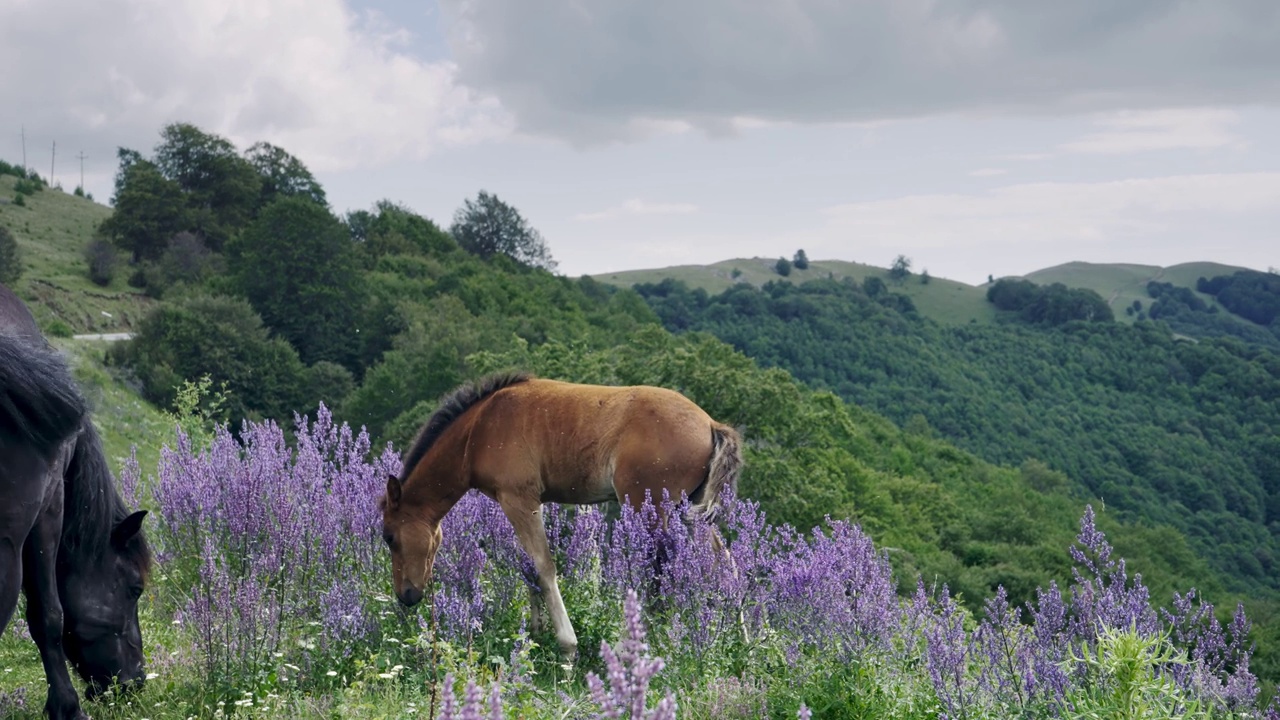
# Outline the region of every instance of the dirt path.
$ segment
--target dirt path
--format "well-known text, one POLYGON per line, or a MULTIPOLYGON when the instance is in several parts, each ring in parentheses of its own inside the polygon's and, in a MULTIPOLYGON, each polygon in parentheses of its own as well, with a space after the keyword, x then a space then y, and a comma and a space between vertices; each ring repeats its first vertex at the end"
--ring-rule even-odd
POLYGON ((1135 286, 1143 288, 1149 283, 1159 281, 1164 275, 1165 269, 1160 267, 1154 275, 1147 279, 1138 281, 1130 285, 1121 286, 1113 291, 1107 301, 1108 306, 1113 306, 1120 293, 1126 289, 1135 286))
POLYGON ((71 336, 76 340, 83 340, 112 342, 132 339, 133 333, 124 333, 88 334, 80 334, 71 336))

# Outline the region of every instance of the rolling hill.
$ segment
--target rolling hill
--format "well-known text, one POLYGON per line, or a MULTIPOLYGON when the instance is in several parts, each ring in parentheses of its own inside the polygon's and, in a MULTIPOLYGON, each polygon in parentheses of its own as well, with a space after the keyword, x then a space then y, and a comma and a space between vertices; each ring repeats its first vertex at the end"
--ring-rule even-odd
MULTIPOLYGON (((1245 268, 1211 262, 1194 262, 1165 267, 1151 265, 1072 262, 1035 271, 1020 277, 1041 285, 1061 283, 1069 288, 1081 288, 1096 291, 1112 308, 1118 321, 1133 322, 1137 316, 1125 312, 1136 300, 1145 309, 1153 302, 1146 289, 1148 282, 1163 282, 1195 291, 1197 278, 1232 274, 1245 268)), ((668 278, 681 281, 692 289, 700 288, 711 294, 717 294, 739 283, 759 287, 771 281, 784 280, 799 284, 812 280, 851 278, 860 282, 871 275, 887 279, 887 268, 839 260, 812 260, 806 270, 793 269, 785 279, 774 270, 776 259, 756 257, 729 259, 709 265, 687 265, 596 274, 593 279, 620 287, 659 282, 668 278)), ((890 290, 910 297, 921 314, 945 325, 992 322, 998 313, 986 300, 987 284, 976 286, 935 276, 925 285, 917 273, 900 283, 889 283, 890 290)), ((1195 292, 1210 307, 1222 308, 1211 295, 1195 292)), ((1229 313, 1223 313, 1235 322, 1252 324, 1229 313)))
MULTIPOLYGON (((1145 287, 1151 282, 1163 282, 1195 291, 1197 278, 1232 274, 1245 268, 1210 262, 1185 263, 1168 267, 1127 264, 1103 264, 1080 262, 1071 262, 1033 272, 1021 277, 1041 285, 1061 283, 1068 287, 1090 289, 1101 295, 1116 312, 1117 320, 1133 322, 1134 318, 1123 311, 1137 301, 1145 307, 1152 303, 1145 287)), ((1211 307, 1219 305, 1213 296, 1197 292, 1197 296, 1211 307)))
MULTIPOLYGON (((595 280, 621 287, 630 287, 636 284, 657 283, 669 278, 682 281, 691 288, 701 288, 713 295, 740 283, 759 287, 771 281, 784 279, 796 284, 815 279, 842 279, 848 277, 860 283, 869 276, 887 277, 888 269, 854 262, 838 260, 811 260, 807 269, 793 269, 787 278, 780 277, 774 269, 777 259, 758 258, 725 260, 711 265, 689 265, 664 268, 606 273, 592 276, 595 280)), ((921 275, 913 274, 901 283, 888 283, 891 290, 911 298, 919 312, 941 323, 954 325, 995 320, 996 312, 985 299, 985 288, 933 276, 927 284, 921 282, 921 275)))

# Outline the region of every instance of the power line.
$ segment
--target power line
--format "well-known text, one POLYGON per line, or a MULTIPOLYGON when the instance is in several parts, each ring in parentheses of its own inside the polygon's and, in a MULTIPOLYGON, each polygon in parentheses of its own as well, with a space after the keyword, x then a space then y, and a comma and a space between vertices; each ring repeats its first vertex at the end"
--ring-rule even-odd
POLYGON ((87 157, 81 149, 77 157, 80 161, 80 187, 83 192, 85 190, 84 175, 84 161, 87 157))

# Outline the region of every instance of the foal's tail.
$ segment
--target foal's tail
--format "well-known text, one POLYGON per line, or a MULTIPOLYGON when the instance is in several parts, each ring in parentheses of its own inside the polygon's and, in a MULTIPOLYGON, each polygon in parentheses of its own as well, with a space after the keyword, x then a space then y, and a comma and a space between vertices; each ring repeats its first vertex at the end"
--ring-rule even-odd
POLYGON ((707 520, 713 520, 722 506, 722 493, 725 488, 736 489, 738 478, 743 464, 741 435, 732 427, 718 423, 712 426, 713 446, 712 456, 709 463, 707 479, 695 492, 692 498, 693 510, 707 520))
POLYGON ((64 362, 54 351, 36 347, 26 338, 0 333, 0 438, 9 438, 28 446, 44 457, 50 457, 63 442, 77 431, 86 408, 77 386, 64 362))

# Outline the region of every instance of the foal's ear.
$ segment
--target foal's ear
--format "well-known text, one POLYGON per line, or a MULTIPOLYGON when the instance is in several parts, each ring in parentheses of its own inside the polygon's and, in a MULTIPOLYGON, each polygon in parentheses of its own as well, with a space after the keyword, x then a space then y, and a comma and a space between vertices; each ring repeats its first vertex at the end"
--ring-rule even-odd
POLYGON ((127 544, 141 529, 142 523, 148 511, 141 510, 133 513, 116 525, 111 534, 111 542, 113 546, 118 549, 123 549, 127 544))
POLYGON ((386 494, 386 500, 389 504, 389 509, 394 509, 399 503, 401 496, 402 485, 398 477, 392 474, 388 474, 386 494))

